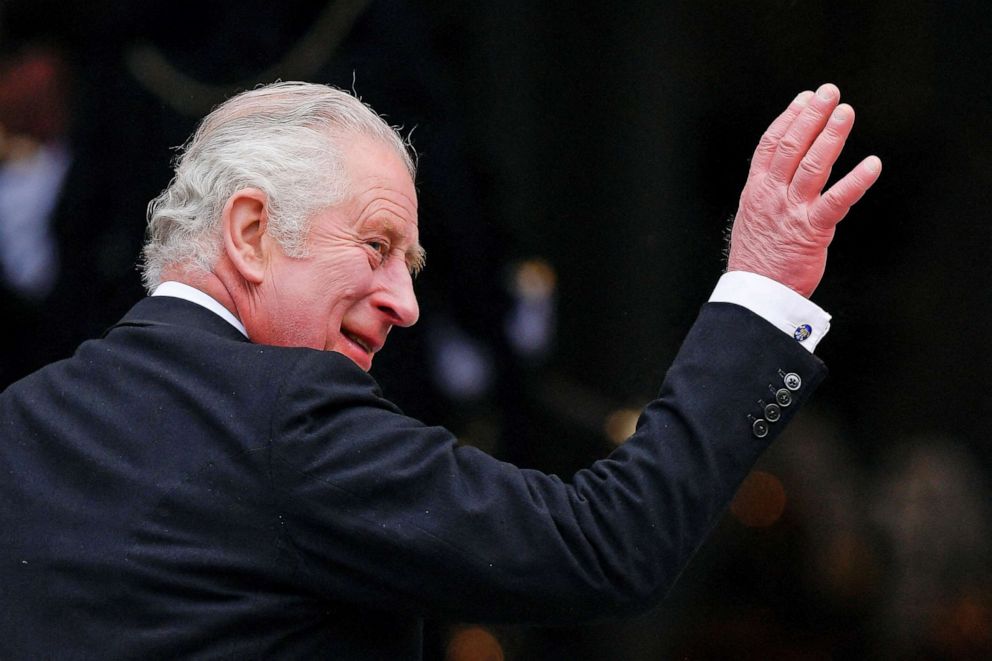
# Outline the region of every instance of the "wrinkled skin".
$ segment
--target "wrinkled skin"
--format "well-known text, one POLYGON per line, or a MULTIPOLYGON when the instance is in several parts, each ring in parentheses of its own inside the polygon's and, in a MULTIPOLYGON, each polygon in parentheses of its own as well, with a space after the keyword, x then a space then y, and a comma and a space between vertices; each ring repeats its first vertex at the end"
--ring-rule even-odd
POLYGON ((815 94, 809 91, 801 93, 768 128, 757 146, 733 225, 727 271, 742 270, 769 277, 809 298, 823 277, 828 247, 834 235, 836 225, 877 179, 881 171, 881 160, 870 155, 827 190, 823 190, 854 123, 854 111, 848 104, 839 104, 840 92, 830 83, 820 87, 815 94))
POLYGON ((360 137, 343 146, 350 194, 339 204, 320 211, 311 220, 305 257, 290 257, 268 231, 268 197, 257 188, 240 189, 229 198, 222 213, 223 251, 210 273, 189 272, 177 266, 164 271, 165 279, 183 282, 206 292, 241 320, 252 342, 289 347, 305 347, 342 353, 367 372, 393 326, 407 327, 416 323, 420 313, 411 277, 422 265, 423 251, 419 243, 416 190, 403 161, 388 146, 360 137))

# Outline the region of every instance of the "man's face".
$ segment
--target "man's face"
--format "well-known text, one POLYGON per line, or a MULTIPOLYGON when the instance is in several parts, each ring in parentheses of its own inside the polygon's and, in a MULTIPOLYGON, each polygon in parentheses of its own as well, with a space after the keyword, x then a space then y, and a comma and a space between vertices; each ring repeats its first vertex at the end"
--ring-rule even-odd
POLYGON ((282 346, 305 347, 340 352, 368 372, 374 355, 383 345, 392 326, 412 326, 420 315, 413 288, 411 270, 418 266, 423 254, 418 241, 417 201, 413 183, 402 161, 390 148, 365 138, 355 138, 344 152, 351 192, 343 202, 319 213, 313 218, 308 240, 308 257, 291 258, 274 245, 264 278, 251 299, 252 319, 248 331, 252 341, 282 346))

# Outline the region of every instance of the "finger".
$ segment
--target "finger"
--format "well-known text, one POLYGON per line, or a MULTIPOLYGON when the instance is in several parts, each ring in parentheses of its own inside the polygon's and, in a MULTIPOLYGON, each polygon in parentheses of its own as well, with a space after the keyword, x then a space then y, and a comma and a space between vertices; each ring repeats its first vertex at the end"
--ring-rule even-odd
POLYGON ((769 165, 769 175, 775 181, 781 183, 791 182, 800 161, 824 127, 839 101, 839 91, 836 86, 828 83, 820 87, 800 115, 790 126, 779 142, 775 153, 769 165))
POLYGON ((789 201, 800 202, 813 200, 818 196, 826 184, 833 165, 841 152, 854 124, 854 112, 850 105, 841 104, 835 110, 824 128, 800 162, 788 191, 789 201))
POLYGON ((789 127, 803 110, 814 93, 808 90, 801 93, 792 101, 784 112, 771 123, 761 138, 753 155, 749 172, 749 177, 757 173, 766 170, 777 148, 779 142, 789 127))
POLYGON ((881 160, 875 156, 869 156, 828 190, 810 207, 809 218, 811 224, 822 229, 827 229, 831 228, 844 218, 850 209, 878 179, 881 171, 881 160))

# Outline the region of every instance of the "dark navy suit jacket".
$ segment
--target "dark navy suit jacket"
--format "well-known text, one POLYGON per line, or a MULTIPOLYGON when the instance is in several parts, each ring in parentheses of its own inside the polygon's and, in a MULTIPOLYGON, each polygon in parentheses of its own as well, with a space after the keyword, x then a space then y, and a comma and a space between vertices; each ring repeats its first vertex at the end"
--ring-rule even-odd
POLYGON ((418 659, 422 618, 433 616, 469 621, 572 623, 641 611, 657 604, 720 514, 754 461, 823 377, 822 364, 785 334, 750 312, 730 304, 706 304, 632 439, 566 484, 557 478, 497 461, 472 447, 458 447, 450 432, 409 419, 381 396, 375 381, 341 354, 252 344, 215 314, 179 298, 144 298, 105 338, 84 343, 73 357, 40 370, 0 393, 0 659, 220 658, 418 659), (756 438, 751 426, 787 373, 797 374, 803 383, 766 438, 756 438))

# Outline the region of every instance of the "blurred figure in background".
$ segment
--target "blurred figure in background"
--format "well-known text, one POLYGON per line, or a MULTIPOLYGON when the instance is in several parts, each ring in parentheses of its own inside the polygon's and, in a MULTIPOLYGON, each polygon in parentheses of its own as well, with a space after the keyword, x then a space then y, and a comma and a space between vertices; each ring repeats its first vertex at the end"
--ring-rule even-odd
POLYGON ((58 276, 59 258, 52 222, 54 208, 60 196, 72 156, 66 143, 69 113, 66 65, 58 51, 37 47, 4 57, 0 62, 0 265, 3 285, 10 295, 26 301, 43 299, 50 293, 58 276))
POLYGON ((68 139, 69 109, 68 68, 59 50, 38 44, 0 55, 0 317, 8 321, 1 332, 0 386, 58 356, 51 346, 39 343, 36 333, 44 324, 45 309, 60 278, 64 276, 59 237, 62 227, 57 221, 57 211, 72 158, 68 139))
POLYGON ((141 230, 120 212, 141 210, 134 202, 135 178, 147 172, 141 163, 148 160, 132 151, 126 139, 128 125, 111 126, 115 98, 90 86, 90 60, 83 56, 75 30, 84 31, 89 24, 74 25, 80 9, 43 1, 36 3, 8 2, 0 4, 0 133, 3 137, 0 183, 0 313, 7 322, 0 331, 0 388, 42 365, 70 354, 81 340, 98 335, 140 290, 133 251, 141 245, 141 230))
POLYGON ((884 464, 875 485, 868 514, 887 544, 886 583, 873 624, 878 627, 880 648, 902 659, 943 659, 976 660, 988 658, 992 650, 992 507, 992 493, 988 477, 979 471, 976 459, 964 445, 942 437, 917 438, 884 464))

